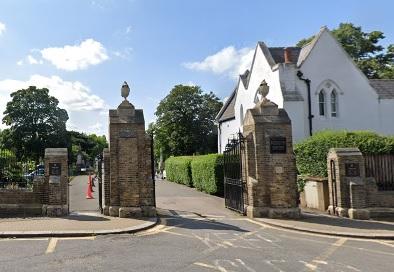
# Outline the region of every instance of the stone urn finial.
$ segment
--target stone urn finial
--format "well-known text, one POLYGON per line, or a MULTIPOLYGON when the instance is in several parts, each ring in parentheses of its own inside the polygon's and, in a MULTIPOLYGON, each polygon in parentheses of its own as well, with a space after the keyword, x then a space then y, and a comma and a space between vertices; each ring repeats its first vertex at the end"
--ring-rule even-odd
POLYGON ((125 80, 121 88, 121 96, 124 97, 125 100, 127 100, 128 95, 129 97, 130 89, 126 81, 125 80))
POLYGON ((265 97, 268 95, 269 91, 269 87, 267 83, 264 78, 264 80, 261 83, 258 88, 258 92, 262 97, 263 101, 267 101, 268 99, 265 97))

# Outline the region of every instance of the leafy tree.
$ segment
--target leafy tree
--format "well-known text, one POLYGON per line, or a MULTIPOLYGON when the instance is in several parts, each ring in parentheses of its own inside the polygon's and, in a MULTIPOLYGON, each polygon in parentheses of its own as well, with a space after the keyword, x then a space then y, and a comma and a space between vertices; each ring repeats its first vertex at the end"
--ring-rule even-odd
POLYGON ((75 131, 68 131, 68 136, 69 160, 71 163, 75 163, 77 158, 78 153, 82 153, 83 157, 84 157, 85 161, 93 162, 97 156, 97 155, 101 154, 104 148, 109 147, 105 136, 99 136, 95 134, 91 134, 89 135, 75 131))
POLYGON ((59 102, 56 98, 49 95, 49 90, 45 88, 39 89, 31 85, 29 88, 19 90, 10 94, 12 99, 9 103, 8 101, 2 122, 7 125, 9 129, 4 130, 2 134, 2 140, 6 147, 13 150, 18 158, 26 158, 38 161, 40 157, 43 157, 45 148, 50 147, 67 147, 66 121, 68 120, 67 111, 58 107, 59 102))
MULTIPOLYGON (((371 78, 394 79, 394 44, 391 44, 386 48, 378 43, 385 38, 383 32, 379 31, 363 32, 361 27, 353 25, 352 23, 341 23, 338 28, 332 30, 333 34, 341 44, 346 51, 353 59, 357 65, 364 73, 367 77, 371 78)), ((310 42, 315 37, 313 36, 308 38, 300 40, 297 44, 297 46, 301 47, 310 42)))
POLYGON ((158 157, 161 150, 165 158, 171 155, 185 155, 213 153, 217 151, 217 134, 214 119, 222 104, 216 96, 212 93, 204 93, 199 86, 192 86, 176 85, 171 91, 160 103, 155 113, 157 117, 157 122, 150 125, 148 132, 154 131, 155 139, 155 152, 158 157))

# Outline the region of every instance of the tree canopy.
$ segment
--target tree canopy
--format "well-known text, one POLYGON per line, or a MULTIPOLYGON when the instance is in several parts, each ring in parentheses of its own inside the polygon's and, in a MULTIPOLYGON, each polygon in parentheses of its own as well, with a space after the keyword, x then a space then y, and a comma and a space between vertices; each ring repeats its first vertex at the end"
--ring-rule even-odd
MULTIPOLYGON (((385 47, 379 43, 385 38, 385 37, 383 32, 379 31, 364 32, 360 26, 356 26, 351 23, 341 23, 337 28, 332 30, 332 33, 337 39, 342 46, 368 78, 385 79, 394 79, 394 44, 391 44, 385 47)), ((310 42, 315 37, 313 36, 308 38, 300 40, 297 44, 297 46, 301 47, 310 42)))
POLYGON ((155 152, 157 156, 162 151, 165 158, 171 155, 182 155, 203 154, 217 152, 217 134, 214 120, 222 105, 218 98, 212 92, 208 93, 204 93, 199 86, 192 86, 176 85, 171 91, 159 104, 155 113, 157 117, 156 123, 149 126, 148 133, 153 131, 155 136, 155 152))
POLYGON ((27 158, 37 160, 43 157, 45 148, 50 147, 67 147, 67 142, 66 123, 68 119, 67 111, 58 107, 59 101, 54 97, 49 95, 49 90, 45 88, 39 89, 33 86, 30 87, 11 93, 12 100, 8 102, 6 108, 2 122, 10 127, 2 131, 2 143, 5 147, 14 151, 18 158, 27 158))
POLYGON ((75 131, 68 131, 68 145, 69 151, 70 163, 75 163, 79 152, 83 155, 85 161, 93 162, 97 155, 101 154, 104 148, 108 147, 108 143, 104 135, 100 136, 93 134, 89 134, 82 133, 75 131))

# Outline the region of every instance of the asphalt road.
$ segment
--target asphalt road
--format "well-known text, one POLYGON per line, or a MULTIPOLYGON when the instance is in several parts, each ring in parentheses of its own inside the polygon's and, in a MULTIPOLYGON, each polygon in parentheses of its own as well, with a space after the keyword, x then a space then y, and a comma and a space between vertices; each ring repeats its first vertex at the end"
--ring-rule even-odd
POLYGON ((209 213, 205 212, 211 202, 215 203, 221 199, 209 197, 185 188, 159 181, 157 188, 157 202, 161 215, 161 223, 153 229, 136 234, 102 236, 73 239, 44 239, 0 240, 0 271, 172 271, 243 271, 247 272, 272 271, 394 271, 394 241, 374 241, 306 234, 273 228, 238 215, 219 207, 212 207, 209 213), (200 205, 192 204, 200 198, 200 205))
POLYGON ((70 212, 85 211, 99 211, 98 194, 98 187, 93 187, 93 195, 94 199, 86 199, 87 188, 88 182, 88 175, 81 175, 73 178, 69 184, 70 204, 70 212))

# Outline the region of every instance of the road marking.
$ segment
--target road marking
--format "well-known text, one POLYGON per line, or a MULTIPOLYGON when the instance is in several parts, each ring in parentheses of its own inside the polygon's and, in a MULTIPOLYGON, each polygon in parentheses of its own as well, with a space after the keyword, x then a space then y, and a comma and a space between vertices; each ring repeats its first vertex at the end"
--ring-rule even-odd
POLYGON ((212 265, 207 264, 199 262, 194 262, 196 263, 192 263, 195 265, 207 268, 213 269, 219 271, 224 271, 226 270, 221 270, 218 268, 212 265))
POLYGON ((46 251, 45 254, 48 254, 53 253, 56 247, 58 240, 58 238, 51 238, 49 241, 49 243, 46 251))
POLYGON ((394 244, 393 244, 389 242, 379 241, 380 244, 391 247, 394 247, 394 244))
POLYGON ((325 261, 340 247, 347 241, 347 238, 341 238, 336 241, 325 251, 324 252, 309 263, 305 263, 305 266, 311 270, 311 271, 315 271, 316 270, 318 265, 320 264, 324 264, 328 263, 325 261))
POLYGON ((48 238, 3 238, 5 239, 0 239, 0 241, 46 241, 50 239, 48 238))

